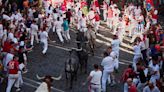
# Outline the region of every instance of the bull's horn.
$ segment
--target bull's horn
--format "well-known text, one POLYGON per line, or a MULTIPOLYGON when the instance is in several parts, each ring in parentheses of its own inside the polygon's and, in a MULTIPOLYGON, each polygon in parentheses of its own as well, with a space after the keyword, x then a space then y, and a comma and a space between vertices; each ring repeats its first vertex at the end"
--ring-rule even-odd
POLYGON ((62 77, 62 75, 58 76, 60 77, 50 77, 54 80, 60 80, 62 77))
POLYGON ((72 49, 68 48, 67 51, 72 51, 72 49))
POLYGON ((45 78, 46 77, 41 77, 37 75, 39 74, 36 75, 37 79, 41 80, 45 78))
POLYGON ((73 48, 72 46, 71 50, 77 50, 77 48, 73 48))
POLYGON ((82 48, 78 49, 75 50, 77 51, 82 51, 82 48))

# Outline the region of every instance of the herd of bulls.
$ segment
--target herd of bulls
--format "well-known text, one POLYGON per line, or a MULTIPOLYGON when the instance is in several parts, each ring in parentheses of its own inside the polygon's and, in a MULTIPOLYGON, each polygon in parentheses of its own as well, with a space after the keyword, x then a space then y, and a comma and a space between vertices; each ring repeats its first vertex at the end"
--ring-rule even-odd
MULTIPOLYGON (((89 51, 92 51, 87 49, 92 49, 86 46, 89 42, 86 36, 84 36, 84 33, 80 32, 78 32, 77 35, 76 39, 77 47, 79 48, 73 48, 69 49, 69 57, 65 62, 65 70, 64 68, 65 72, 66 80, 68 81, 69 79, 70 83, 70 89, 72 89, 73 85, 73 81, 76 80, 77 80, 77 74, 80 68, 81 73, 82 72, 87 73, 87 65, 89 54, 88 50, 89 51)), ((49 92, 50 91, 50 87, 53 80, 60 80, 62 76, 61 75, 57 78, 53 77, 48 75, 44 77, 39 77, 37 74, 37 78, 40 79, 44 80, 43 81, 42 83, 35 92, 41 92, 43 91, 39 91, 44 89, 48 90, 43 92, 49 92)))

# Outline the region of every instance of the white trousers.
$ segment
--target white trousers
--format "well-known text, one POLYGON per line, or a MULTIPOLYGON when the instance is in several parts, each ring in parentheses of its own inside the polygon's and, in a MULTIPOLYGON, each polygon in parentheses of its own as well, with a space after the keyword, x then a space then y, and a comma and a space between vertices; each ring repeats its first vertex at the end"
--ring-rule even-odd
POLYGON ((53 26, 49 25, 47 31, 49 33, 52 27, 53 26))
POLYGON ((138 63, 138 59, 141 58, 141 55, 135 55, 133 58, 133 67, 136 72, 137 70, 136 64, 138 63))
POLYGON ((26 28, 27 33, 30 35, 31 35, 31 31, 30 28, 26 28))
POLYGON ((45 54, 47 52, 48 46, 48 42, 49 41, 45 40, 40 41, 43 43, 43 49, 42 53, 45 54))
POLYGON ((116 34, 118 33, 118 29, 117 31, 119 23, 118 25, 118 23, 114 25, 113 26, 113 33, 116 34))
POLYGON ((91 91, 89 92, 101 92, 101 85, 95 85, 91 84, 91 91))
POLYGON ((62 29, 56 29, 57 34, 60 41, 61 42, 62 42, 63 44, 64 40, 62 36, 62 29))
POLYGON ((95 21, 94 27, 96 34, 99 29, 100 21, 95 21))
POLYGON ((119 68, 119 50, 113 50, 116 54, 117 58, 115 60, 114 68, 117 69, 119 68))
POLYGON ((88 29, 86 27, 82 27, 80 30, 80 32, 87 32, 88 29))
POLYGON ((22 75, 21 71, 18 71, 18 78, 16 84, 15 82, 15 87, 19 88, 21 84, 22 86, 23 82, 22 75))
POLYGON ((69 30, 65 31, 64 32, 64 36, 66 40, 70 40, 71 38, 70 37, 69 30))
POLYGON ((103 10, 103 18, 105 22, 107 19, 107 10, 105 10, 107 9, 103 10))
POLYGON ((123 41, 125 32, 125 28, 121 28, 118 33, 118 37, 121 43, 123 41))
POLYGON ((53 24, 52 31, 55 32, 56 28, 55 24, 54 26, 53 24))
POLYGON ((106 92, 106 83, 109 77, 109 75, 114 71, 109 71, 103 70, 102 81, 102 86, 103 92, 106 92))
POLYGON ((9 74, 8 78, 8 82, 6 92, 11 92, 11 89, 15 82, 19 82, 17 81, 18 79, 19 74, 9 74))
POLYGON ((38 34, 36 33, 32 33, 31 36, 31 45, 33 45, 34 41, 34 37, 37 42, 38 43, 39 43, 38 34))
POLYGON ((144 86, 145 88, 146 83, 138 83, 137 87, 137 91, 139 92, 143 92, 144 86))
POLYGON ((96 10, 100 16, 100 11, 99 7, 96 7, 96 10))
POLYGON ((112 18, 107 18, 107 26, 110 28, 112 28, 112 18))
POLYGON ((160 75, 152 75, 150 79, 154 84, 156 84, 156 80, 159 80, 160 79, 160 75))

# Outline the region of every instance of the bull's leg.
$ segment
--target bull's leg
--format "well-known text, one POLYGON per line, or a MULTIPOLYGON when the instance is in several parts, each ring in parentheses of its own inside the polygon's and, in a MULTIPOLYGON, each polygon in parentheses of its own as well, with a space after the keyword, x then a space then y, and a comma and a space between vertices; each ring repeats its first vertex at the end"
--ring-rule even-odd
POLYGON ((77 70, 74 74, 75 77, 75 81, 77 81, 77 70))
POLYGON ((95 42, 93 38, 92 42, 92 46, 91 51, 92 49, 92 55, 94 56, 95 42))
POLYGON ((85 74, 87 74, 87 58, 85 61, 85 66, 84 64, 85 68, 84 66, 85 70, 85 74))
POLYGON ((80 60, 80 70, 82 73, 82 69, 83 65, 82 60, 80 60))
POLYGON ((65 71, 66 80, 68 80, 67 71, 65 71))
POLYGON ((74 76, 73 77, 73 72, 71 72, 71 78, 70 85, 70 89, 72 89, 74 76))

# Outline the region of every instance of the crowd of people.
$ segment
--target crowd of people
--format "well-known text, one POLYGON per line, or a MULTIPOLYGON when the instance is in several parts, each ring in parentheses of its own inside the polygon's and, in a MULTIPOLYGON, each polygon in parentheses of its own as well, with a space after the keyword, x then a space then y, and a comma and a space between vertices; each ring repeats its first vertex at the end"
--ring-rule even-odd
POLYGON ((104 57, 101 64, 103 70, 101 72, 99 65, 95 64, 94 69, 90 74, 87 80, 91 84, 90 91, 93 92, 106 92, 106 81, 113 87, 117 82, 115 78, 114 70, 119 71, 119 49, 124 40, 127 36, 130 40, 130 44, 133 44, 134 56, 133 61, 132 59, 133 64, 128 66, 128 67, 124 72, 121 80, 124 84, 124 92, 158 92, 162 91, 161 78, 162 80, 164 67, 163 60, 163 50, 164 40, 163 29, 159 23, 158 16, 158 11, 151 4, 147 4, 146 0, 142 5, 138 5, 131 3, 124 5, 124 7, 120 9, 115 3, 111 2, 103 1, 102 5, 99 4, 98 0, 93 0, 90 5, 90 7, 87 11, 88 5, 86 0, 67 1, 65 0, 62 3, 54 4, 49 0, 42 0, 41 5, 38 0, 23 0, 22 4, 18 4, 18 2, 11 2, 2 0, 0 4, 0 70, 0 81, 1 83, 6 76, 8 80, 6 92, 10 92, 13 85, 17 88, 17 91, 20 91, 20 88, 23 83, 22 74, 28 72, 27 65, 27 53, 31 51, 35 45, 35 39, 37 44, 41 43, 43 48, 41 53, 45 56, 48 49, 48 42, 55 42, 50 39, 49 36, 52 33, 56 33, 61 45, 71 42, 71 37, 69 32, 72 27, 76 29, 77 32, 83 32, 88 39, 96 39, 96 34, 98 34, 100 30, 100 22, 105 23, 109 29, 114 35, 111 44, 104 53, 104 57), (100 18, 101 14, 103 18, 100 18))

